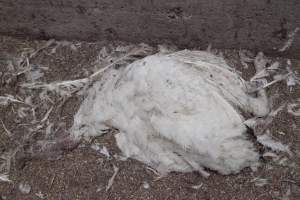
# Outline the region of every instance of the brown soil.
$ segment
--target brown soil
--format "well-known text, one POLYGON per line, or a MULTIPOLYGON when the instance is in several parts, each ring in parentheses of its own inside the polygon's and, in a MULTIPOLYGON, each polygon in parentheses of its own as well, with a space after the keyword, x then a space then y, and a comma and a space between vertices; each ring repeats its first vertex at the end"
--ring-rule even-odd
MULTIPOLYGON (((261 164, 256 173, 247 168, 237 175, 223 176, 210 171, 211 176, 207 179, 196 173, 172 173, 167 176, 158 179, 155 173, 139 162, 132 160, 122 161, 112 156, 110 159, 91 148, 91 144, 97 142, 107 147, 111 155, 120 155, 119 151, 115 144, 113 134, 107 134, 103 136, 81 144, 75 150, 63 152, 61 156, 48 157, 36 159, 30 159, 18 166, 18 159, 13 164, 10 171, 11 183, 0 182, 0 199, 15 200, 44 199, 50 200, 99 199, 182 199, 229 199, 253 200, 284 199, 296 200, 300 198, 300 120, 283 109, 276 117, 270 127, 271 134, 283 143, 289 145, 294 153, 293 158, 281 153, 279 159, 282 163, 268 159, 262 159, 261 164), (119 170, 110 189, 106 191, 107 184, 114 172, 113 166, 118 166, 119 170), (28 183, 31 187, 30 193, 24 194, 18 188, 20 183, 28 183), (263 178, 268 180, 267 184, 259 186, 254 178, 263 178), (282 162, 284 158, 288 158, 287 162, 282 162), (281 130, 285 135, 280 134, 281 130)), ((82 42, 77 46, 77 50, 72 50, 70 46, 58 47, 56 53, 50 54, 51 47, 42 51, 30 62, 49 68, 42 80, 46 82, 75 79, 85 77, 87 73, 93 70, 95 60, 101 48, 109 44, 97 43, 86 43, 82 42)), ((0 117, 7 129, 11 131, 14 136, 8 137, 0 125, 0 155, 25 143, 33 144, 35 140, 44 138, 45 128, 38 134, 28 140, 24 139, 28 131, 24 124, 30 122, 29 118, 19 119, 12 110, 20 108, 15 105, 11 105, 5 108, 0 108, 0 117)), ((30 47, 35 49, 46 41, 35 41, 19 40, 7 37, 0 37, 0 71, 3 75, 5 71, 6 60, 20 57, 20 53, 26 48, 30 47)), ((54 127, 59 128, 54 137, 60 137, 72 124, 73 117, 83 97, 74 96, 66 101, 60 109, 56 109, 50 114, 49 121, 54 123, 54 127)), ((300 97, 300 91, 297 87, 290 93, 285 83, 279 83, 267 92, 278 95, 274 100, 274 108, 286 102, 292 102, 300 97)), ((0 96, 6 94, 25 96, 18 85, 23 81, 21 76, 8 84, 0 84, 0 96)), ((247 71, 241 67, 237 52, 224 50, 223 52, 228 61, 248 77, 253 73, 253 65, 247 71)), ((38 106, 36 111, 38 120, 42 118, 50 107, 38 106)), ((300 72, 300 61, 292 60, 294 70, 300 72)), ((33 92, 34 102, 38 104, 37 92, 33 92)))

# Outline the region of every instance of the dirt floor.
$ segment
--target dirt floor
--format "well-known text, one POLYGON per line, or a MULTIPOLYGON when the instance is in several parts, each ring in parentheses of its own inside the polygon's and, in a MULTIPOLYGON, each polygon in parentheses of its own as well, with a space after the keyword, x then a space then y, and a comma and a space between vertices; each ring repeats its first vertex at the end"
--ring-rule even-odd
MULTIPOLYGON (((124 161, 115 143, 113 133, 74 145, 64 150, 51 151, 36 155, 34 148, 38 141, 53 140, 57 138, 64 138, 72 124, 74 116, 84 96, 76 95, 66 98, 62 98, 52 93, 46 93, 39 90, 30 90, 22 88, 22 84, 32 81, 50 82, 83 78, 87 76, 103 65, 99 63, 103 56, 119 45, 128 45, 120 44, 74 42, 38 41, 21 40, 2 36, 0 40, 0 96, 11 95, 18 100, 26 103, 13 102, 0 106, 0 174, 9 174, 9 181, 0 181, 0 200, 18 200, 41 199, 53 200, 114 199, 171 199, 215 199, 267 200, 271 199, 292 200, 300 199, 300 118, 287 112, 287 106, 278 113, 269 128, 270 132, 275 139, 289 146, 293 155, 282 153, 262 157, 260 165, 255 172, 248 168, 236 175, 223 176, 211 171, 210 178, 205 178, 196 173, 172 173, 165 177, 158 178, 157 174, 150 168, 137 161, 130 159, 124 161), (107 187, 115 171, 115 177, 110 188, 107 187), (103 146, 107 148, 109 155, 103 153, 103 146), (105 45, 107 51, 102 51, 105 45), (41 51, 34 53, 37 48, 41 51)), ((284 81, 275 85, 268 90, 274 108, 296 102, 300 97, 299 85, 289 89, 284 81)), ((254 72, 254 68, 250 63, 248 68, 243 67, 240 61, 238 51, 224 50, 222 52, 228 63, 243 73, 244 78, 250 78, 254 72)), ((300 74, 300 61, 291 59, 291 69, 296 73, 300 74)), ((285 66, 287 60, 282 58, 272 58, 272 62, 277 60, 285 66)), ((262 151, 269 152, 268 148, 262 151)))

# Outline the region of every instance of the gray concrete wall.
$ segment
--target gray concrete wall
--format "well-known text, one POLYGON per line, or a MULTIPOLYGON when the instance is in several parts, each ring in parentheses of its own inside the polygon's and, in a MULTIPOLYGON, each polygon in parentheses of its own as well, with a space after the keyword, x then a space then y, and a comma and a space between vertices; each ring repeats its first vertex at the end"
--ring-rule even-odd
MULTIPOLYGON (((288 38, 288 34, 300 25, 300 0, 294 0, 0 0, 0 33, 21 36, 30 36, 44 38, 56 38, 88 40, 92 41, 105 39, 155 43, 169 42, 184 47, 204 47, 211 43, 214 47, 225 48, 245 48, 255 50, 262 50, 273 54, 288 38)), ((300 57, 300 30, 291 47, 286 53, 292 56, 300 57)))

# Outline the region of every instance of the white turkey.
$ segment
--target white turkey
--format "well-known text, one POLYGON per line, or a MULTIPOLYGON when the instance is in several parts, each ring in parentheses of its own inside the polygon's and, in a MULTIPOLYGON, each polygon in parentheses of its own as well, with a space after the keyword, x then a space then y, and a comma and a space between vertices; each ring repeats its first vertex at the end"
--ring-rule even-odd
POLYGON ((102 134, 108 129, 113 128, 118 129, 119 133, 115 135, 118 146, 126 157, 134 158, 153 167, 163 174, 172 171, 186 172, 195 171, 207 175, 203 168, 208 168, 223 174, 237 173, 242 169, 256 164, 259 156, 253 143, 246 136, 247 129, 243 122, 250 116, 256 117, 265 116, 269 113, 268 99, 263 89, 255 94, 249 94, 247 82, 237 73, 221 58, 207 52, 186 50, 165 55, 159 54, 153 55, 137 61, 122 69, 111 69, 106 72, 100 81, 94 83, 75 117, 73 126, 71 130, 73 135, 77 139, 84 137, 98 136, 102 134))

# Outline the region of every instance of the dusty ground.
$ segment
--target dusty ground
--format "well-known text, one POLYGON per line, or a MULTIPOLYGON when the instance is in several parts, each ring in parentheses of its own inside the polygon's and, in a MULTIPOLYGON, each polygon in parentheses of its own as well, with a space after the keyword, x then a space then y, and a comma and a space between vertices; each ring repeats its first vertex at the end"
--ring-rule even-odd
MULTIPOLYGON (((288 113, 286 109, 281 110, 269 128, 274 138, 290 146, 293 156, 282 153, 275 159, 267 158, 261 159, 261 164, 255 172, 247 168, 237 175, 223 176, 210 171, 211 175, 207 180, 197 173, 182 174, 178 173, 172 173, 165 177, 158 179, 155 173, 144 165, 134 160, 121 161, 118 157, 120 153, 114 142, 113 133, 81 144, 72 151, 64 151, 62 155, 58 154, 29 158, 21 161, 18 156, 38 140, 58 138, 63 136, 72 124, 73 117, 76 112, 83 97, 74 95, 65 100, 49 93, 51 100, 39 99, 40 91, 24 91, 19 85, 27 81, 23 74, 15 76, 7 71, 8 60, 16 62, 16 58, 20 58, 22 52, 32 49, 38 49, 46 41, 35 41, 19 40, 7 37, 0 37, 0 96, 10 94, 23 100, 28 96, 32 96, 32 108, 25 110, 25 117, 20 111, 24 105, 13 103, 4 107, 0 107, 0 118, 11 135, 0 125, 0 155, 13 155, 9 175, 11 182, 0 182, 0 199, 6 200, 47 199, 51 200, 96 199, 221 199, 265 200, 272 199, 293 200, 300 199, 300 119, 288 113), (101 147, 106 146, 111 156, 109 158, 92 148, 93 143, 101 147), (35 109, 36 121, 41 121, 51 106, 55 107, 43 124, 38 122, 32 123, 34 119, 31 109, 35 109), (114 172, 114 166, 120 168, 110 189, 106 191, 107 185, 114 172), (27 184, 31 187, 28 195, 19 189, 20 184, 27 184), (38 125, 43 125, 39 130, 32 130, 38 125), (53 123, 50 133, 46 128, 53 123), (14 157, 13 150, 17 151, 14 157)), ((75 43, 59 45, 54 53, 53 45, 41 51, 30 60, 31 64, 48 68, 43 71, 45 75, 38 80, 45 82, 83 78, 94 71, 97 56, 104 45, 109 45, 102 43, 75 43)), ((295 88, 291 91, 287 88, 286 83, 282 82, 277 84, 267 92, 273 97, 273 104, 275 108, 285 103, 295 102, 300 96, 300 88, 295 88)), ((249 69, 243 69, 236 51, 222 51, 229 63, 241 71, 246 78, 254 74, 253 66, 249 65, 249 69)), ((292 70, 300 72, 300 61, 292 60, 292 70)), ((6 170, 8 166, 1 168, 0 174, 6 170)), ((279 59, 282 63, 286 60, 279 59)))

